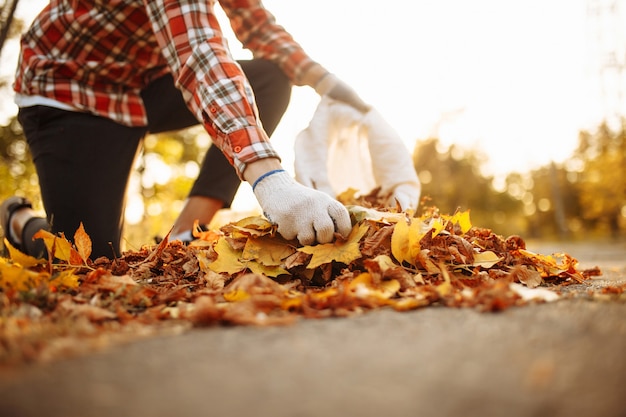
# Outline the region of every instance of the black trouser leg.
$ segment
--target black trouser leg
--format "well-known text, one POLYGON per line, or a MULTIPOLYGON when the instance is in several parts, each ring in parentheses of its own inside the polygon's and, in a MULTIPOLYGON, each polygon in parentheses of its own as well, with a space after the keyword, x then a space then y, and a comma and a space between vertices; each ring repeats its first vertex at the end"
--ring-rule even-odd
POLYGON ((63 110, 42 106, 20 109, 19 118, 24 130, 38 174, 43 204, 53 233, 63 232, 70 240, 81 223, 92 240, 92 259, 102 256, 111 257, 119 255, 127 184, 141 138, 145 135, 146 129, 126 127, 107 119, 89 114, 63 110))

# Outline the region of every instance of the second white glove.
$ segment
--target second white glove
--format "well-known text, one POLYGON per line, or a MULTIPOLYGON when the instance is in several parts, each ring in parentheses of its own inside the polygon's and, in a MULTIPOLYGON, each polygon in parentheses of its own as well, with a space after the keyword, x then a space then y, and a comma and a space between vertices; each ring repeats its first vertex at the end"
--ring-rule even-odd
POLYGON ((254 184, 253 191, 265 215, 269 221, 278 225, 278 232, 286 239, 290 240, 296 238, 302 245, 309 245, 315 242, 326 243, 333 241, 335 231, 346 238, 352 229, 349 213, 343 205, 325 193, 309 188, 297 183, 289 174, 281 170, 262 177, 254 184))

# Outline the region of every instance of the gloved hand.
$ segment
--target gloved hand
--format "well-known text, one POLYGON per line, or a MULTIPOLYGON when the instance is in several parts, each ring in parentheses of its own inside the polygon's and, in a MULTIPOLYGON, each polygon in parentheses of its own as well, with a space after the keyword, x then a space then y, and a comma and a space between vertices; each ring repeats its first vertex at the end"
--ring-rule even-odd
POLYGON ((387 203, 388 207, 394 207, 399 204, 401 210, 407 210, 411 209, 414 210, 418 207, 421 191, 421 187, 419 182, 413 182, 409 183, 405 183, 398 185, 392 190, 387 203))
POLYGON ((260 177, 253 185, 253 191, 265 215, 269 221, 278 225, 278 232, 287 240, 297 238, 302 245, 309 245, 315 242, 322 243, 332 242, 335 231, 347 238, 351 230, 351 223, 348 211, 342 204, 322 192, 309 188, 297 183, 290 175, 283 170, 274 170, 260 177))
POLYGON ((318 82, 315 86, 315 91, 322 97, 326 96, 335 100, 348 104, 361 112, 366 113, 371 107, 370 105, 366 104, 350 86, 331 73, 326 73, 318 82))

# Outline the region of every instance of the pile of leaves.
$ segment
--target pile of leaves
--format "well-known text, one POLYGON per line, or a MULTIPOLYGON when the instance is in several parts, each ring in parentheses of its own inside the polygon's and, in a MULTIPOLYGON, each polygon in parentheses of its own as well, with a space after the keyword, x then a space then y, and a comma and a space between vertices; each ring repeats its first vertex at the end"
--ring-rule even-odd
POLYGON ((580 271, 574 258, 566 254, 541 255, 528 251, 522 238, 514 236, 505 239, 490 230, 471 226, 469 211, 444 216, 432 208, 418 216, 409 212, 385 211, 349 205, 354 227, 347 238, 337 237, 332 243, 306 246, 282 238, 271 223, 261 217, 248 217, 211 231, 194 230, 195 241, 188 245, 165 238, 159 244, 124 253, 120 258, 91 260, 91 240, 81 225, 71 241, 41 230, 36 237, 44 240, 49 253, 48 260, 36 259, 19 252, 4 240, 10 256, 0 259, 0 364, 53 359, 68 353, 90 350, 116 342, 167 331, 183 331, 191 327, 223 324, 236 325, 270 325, 291 323, 296 319, 349 316, 384 307, 404 311, 430 306, 469 307, 484 311, 499 311, 507 308, 557 298, 561 286, 581 282, 601 272, 597 269, 580 271))

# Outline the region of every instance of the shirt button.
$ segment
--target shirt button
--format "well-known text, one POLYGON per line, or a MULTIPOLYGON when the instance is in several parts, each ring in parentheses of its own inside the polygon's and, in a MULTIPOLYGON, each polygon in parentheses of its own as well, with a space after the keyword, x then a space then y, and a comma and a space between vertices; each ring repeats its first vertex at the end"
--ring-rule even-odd
POLYGON ((235 146, 234 148, 234 152, 237 153, 238 153, 242 150, 241 146, 235 146))
POLYGON ((217 112, 217 108, 215 107, 210 107, 209 111, 212 113, 216 113, 217 112))

